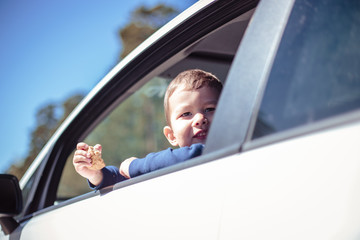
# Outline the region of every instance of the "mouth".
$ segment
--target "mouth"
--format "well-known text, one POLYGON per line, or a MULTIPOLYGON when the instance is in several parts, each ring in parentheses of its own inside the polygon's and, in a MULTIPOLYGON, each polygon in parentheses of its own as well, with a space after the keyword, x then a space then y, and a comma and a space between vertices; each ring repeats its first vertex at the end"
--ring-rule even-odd
POLYGON ((202 139, 206 139, 207 135, 207 131, 202 130, 202 131, 197 132, 193 137, 193 138, 202 139))

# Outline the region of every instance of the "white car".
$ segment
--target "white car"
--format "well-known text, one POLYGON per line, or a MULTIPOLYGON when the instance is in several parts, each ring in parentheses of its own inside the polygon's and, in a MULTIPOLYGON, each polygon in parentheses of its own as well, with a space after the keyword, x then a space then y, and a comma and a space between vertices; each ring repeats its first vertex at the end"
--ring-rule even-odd
POLYGON ((215 1, 201 0, 167 24, 138 47, 112 70, 104 78, 77 107, 49 141, 19 183, 15 177, 4 174, 0 176, 0 221, 2 228, 0 239, 67 239, 209 239, 359 239, 360 231, 360 2, 356 0, 319 0, 315 1, 275 0, 221 0, 215 1), (102 143, 106 164, 118 166, 123 159, 168 147, 161 131, 163 125, 162 98, 168 82, 180 72, 192 68, 199 68, 212 72, 225 83, 205 147, 203 155, 194 159, 121 182, 95 192, 88 187, 86 180, 77 175, 71 162, 77 142, 102 143))

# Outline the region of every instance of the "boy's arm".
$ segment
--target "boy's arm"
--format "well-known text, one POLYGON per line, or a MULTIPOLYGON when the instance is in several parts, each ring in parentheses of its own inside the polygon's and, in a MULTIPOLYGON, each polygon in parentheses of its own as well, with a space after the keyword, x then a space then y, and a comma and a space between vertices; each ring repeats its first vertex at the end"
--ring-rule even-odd
POLYGON ((177 149, 173 149, 169 148, 165 150, 158 152, 148 154, 145 158, 132 160, 129 167, 129 173, 130 177, 134 177, 156 170, 182 162, 201 155, 203 150, 204 146, 203 144, 194 144, 189 147, 182 147, 177 149))
POLYGON ((113 185, 124 180, 126 180, 126 178, 119 173, 119 169, 117 167, 113 166, 107 166, 101 169, 101 170, 103 177, 101 183, 95 186, 88 180, 88 183, 90 187, 91 188, 95 190, 96 190, 109 186, 113 185))

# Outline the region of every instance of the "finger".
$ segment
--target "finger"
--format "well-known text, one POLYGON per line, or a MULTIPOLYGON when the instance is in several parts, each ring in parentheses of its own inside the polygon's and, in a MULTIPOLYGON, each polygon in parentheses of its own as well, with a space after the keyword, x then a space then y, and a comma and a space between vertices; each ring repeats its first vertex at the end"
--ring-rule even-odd
POLYGON ((79 167, 84 166, 89 167, 93 165, 89 162, 85 161, 77 161, 79 162, 74 162, 74 165, 79 168, 79 167))
POLYGON ((77 155, 73 158, 73 162, 76 163, 80 163, 84 162, 87 163, 91 163, 92 161, 91 159, 81 155, 77 155))
POLYGON ((89 147, 88 144, 84 143, 85 142, 81 142, 77 144, 77 148, 78 150, 82 150, 87 151, 89 147))
POLYGON ((91 158, 91 154, 86 151, 82 150, 76 150, 74 154, 74 156, 83 156, 87 158, 91 158))
POLYGON ((95 149, 101 152, 102 150, 102 146, 100 144, 96 144, 94 147, 95 149))

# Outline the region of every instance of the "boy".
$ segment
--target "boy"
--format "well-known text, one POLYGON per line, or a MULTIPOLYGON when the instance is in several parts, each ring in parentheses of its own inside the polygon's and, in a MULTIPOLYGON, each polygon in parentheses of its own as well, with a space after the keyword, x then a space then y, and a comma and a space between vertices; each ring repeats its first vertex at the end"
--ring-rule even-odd
MULTIPOLYGON (((164 101, 164 108, 166 120, 168 125, 164 127, 163 132, 170 144, 175 147, 181 147, 176 149, 169 148, 160 152, 152 153, 141 159, 132 157, 123 161, 119 169, 113 166, 107 166, 100 170, 95 170, 89 169, 91 162, 90 156, 87 152, 89 146, 85 143, 79 143, 73 159, 73 163, 76 171, 82 176, 87 178, 92 188, 99 189, 127 179, 190 159, 197 156, 201 155, 207 135, 222 88, 221 82, 212 74, 198 69, 181 72, 169 85, 165 94, 164 101)), ((93 147, 101 152, 101 146, 98 144, 93 147)))

